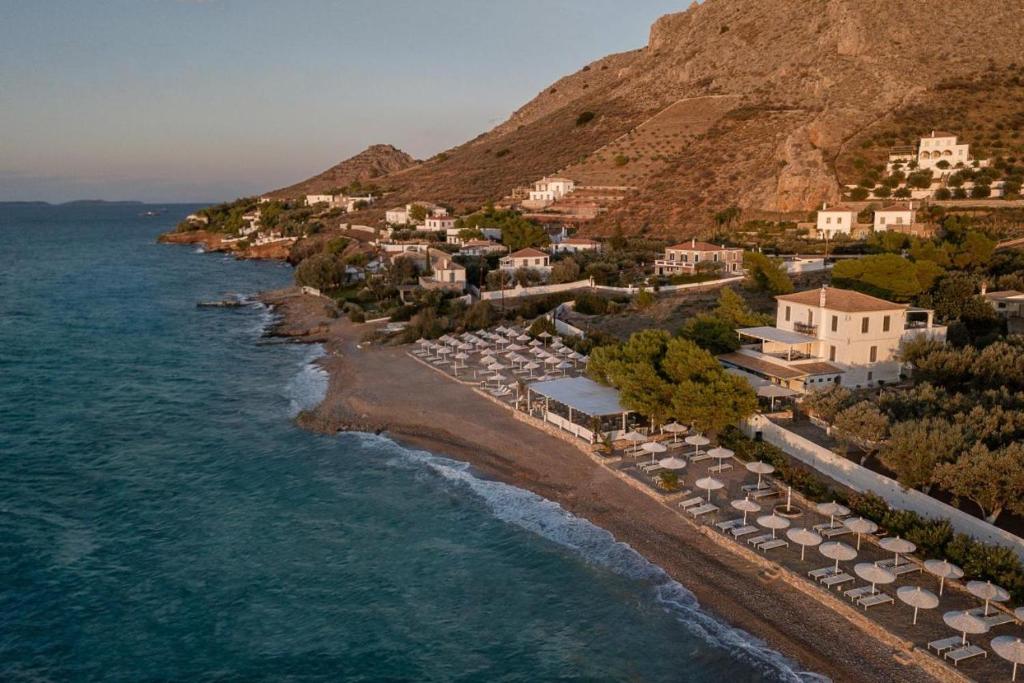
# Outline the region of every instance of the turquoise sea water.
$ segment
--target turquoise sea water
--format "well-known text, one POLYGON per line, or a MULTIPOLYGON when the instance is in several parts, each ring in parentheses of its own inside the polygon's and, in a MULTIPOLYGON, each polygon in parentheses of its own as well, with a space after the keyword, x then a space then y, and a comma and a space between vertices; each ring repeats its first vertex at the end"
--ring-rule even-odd
POLYGON ((0 681, 162 680, 541 681, 551 680, 712 681, 800 680, 796 665, 702 611, 687 591, 608 534, 527 492, 475 476, 464 464, 367 435, 319 436, 296 429, 289 418, 322 395, 325 379, 311 364, 319 349, 271 342, 261 336, 271 316, 258 306, 227 310, 197 310, 195 301, 251 293, 290 282, 290 268, 274 263, 241 262, 190 247, 157 245, 153 238, 194 207, 176 206, 157 218, 139 216, 139 206, 0 207, 0 681))

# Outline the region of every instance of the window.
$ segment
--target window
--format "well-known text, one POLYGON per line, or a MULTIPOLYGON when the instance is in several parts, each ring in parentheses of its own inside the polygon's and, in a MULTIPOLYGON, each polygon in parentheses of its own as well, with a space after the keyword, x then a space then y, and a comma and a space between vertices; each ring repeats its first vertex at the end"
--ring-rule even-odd
POLYGON ((785 315, 784 317, 786 322, 790 321, 791 317, 791 307, 787 305, 785 308, 785 315))
POLYGON ((837 217, 836 221, 838 226, 842 224, 842 217, 837 217))
POLYGON ((883 317, 882 328, 883 332, 887 332, 890 331, 891 322, 891 318, 888 314, 883 317))
POLYGON ((869 362, 877 362, 877 346, 871 346, 869 354, 869 362))
POLYGON ((836 347, 833 345, 829 347, 829 360, 831 361, 835 361, 836 359, 836 347))
POLYGON ((837 332, 838 324, 838 316, 834 315, 831 318, 831 331, 833 332, 837 332))
POLYGON ((873 372, 871 371, 870 370, 867 374, 867 379, 869 382, 873 380, 873 372))
POLYGON ((897 217, 896 220, 897 225, 902 225, 903 223, 903 218, 901 217, 897 217))
POLYGON ((831 224, 831 217, 826 217, 825 222, 826 226, 827 225, 831 224))
POLYGON ((880 223, 881 225, 885 225, 886 223, 886 218, 883 216, 881 216, 880 219, 880 223))
POLYGON ((862 319, 861 330, 863 334, 868 333, 869 329, 869 317, 863 317, 862 319))

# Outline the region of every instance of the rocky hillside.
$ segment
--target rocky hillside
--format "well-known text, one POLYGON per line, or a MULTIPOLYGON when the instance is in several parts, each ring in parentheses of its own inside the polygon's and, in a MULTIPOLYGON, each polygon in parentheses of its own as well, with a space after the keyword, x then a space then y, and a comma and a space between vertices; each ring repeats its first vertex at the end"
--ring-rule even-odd
MULTIPOLYGON (((598 233, 622 228, 683 237, 705 232, 714 212, 735 204, 752 214, 803 215, 821 202, 839 198, 839 177, 876 130, 891 131, 894 112, 942 111, 941 103, 955 94, 948 85, 957 79, 1003 78, 1020 69, 1024 14, 1013 0, 708 0, 685 11, 660 18, 653 24, 646 48, 603 58, 552 84, 495 129, 420 164, 385 174, 378 183, 395 191, 387 203, 429 198, 469 210, 546 174, 579 172, 582 180, 637 188, 588 229, 598 233)), ((1018 129, 1003 134, 1011 150, 1020 145, 1018 129)), ((1013 111, 1000 111, 1010 126, 1021 126, 1013 111)), ((957 122, 939 125, 929 116, 927 127, 952 128, 957 122)), ((1015 91, 1011 110, 1024 108, 1015 91)), ((982 107, 998 98, 977 99, 982 107)), ((973 131, 956 131, 969 141, 973 131)))
POLYGON ((374 144, 356 155, 337 164, 319 174, 297 184, 265 194, 275 197, 291 197, 326 192, 348 186, 354 182, 366 183, 371 182, 377 183, 384 176, 413 166, 418 163, 413 157, 392 145, 382 144, 374 144))

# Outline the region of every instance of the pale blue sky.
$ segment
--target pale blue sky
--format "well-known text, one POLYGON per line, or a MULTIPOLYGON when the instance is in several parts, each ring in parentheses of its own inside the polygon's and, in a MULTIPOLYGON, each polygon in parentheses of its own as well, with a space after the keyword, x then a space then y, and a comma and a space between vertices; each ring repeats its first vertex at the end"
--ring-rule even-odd
POLYGON ((644 46, 650 25, 659 15, 684 9, 689 0, 240 0, 0 0, 0 200, 63 200, 83 198, 202 201, 228 199, 298 181, 374 143, 392 143, 421 158, 464 141, 495 125, 552 81, 605 54, 644 46))

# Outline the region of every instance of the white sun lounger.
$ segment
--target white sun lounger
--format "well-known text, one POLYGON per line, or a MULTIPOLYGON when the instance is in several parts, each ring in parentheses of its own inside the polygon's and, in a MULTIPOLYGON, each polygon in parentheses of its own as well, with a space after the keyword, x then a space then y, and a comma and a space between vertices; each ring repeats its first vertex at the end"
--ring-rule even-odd
POLYGON ((955 649, 946 652, 944 656, 952 661, 956 667, 960 662, 980 655, 987 657, 987 651, 975 645, 968 645, 968 646, 955 649))
POLYGON ((700 462, 705 460, 712 459, 711 455, 702 452, 696 455, 690 457, 690 461, 695 463, 696 462, 700 462))
POLYGON ((854 580, 853 576, 844 572, 828 576, 820 580, 820 583, 824 586, 828 588, 835 586, 841 586, 841 585, 854 580))
POLYGON ((834 527, 820 531, 820 535, 825 538, 832 538, 842 536, 853 532, 846 526, 840 526, 838 527, 834 527))
POLYGON ((844 594, 852 601, 856 601, 864 597, 874 594, 875 590, 870 586, 863 586, 847 590, 844 594))
POLYGON ((755 537, 746 540, 748 543, 755 546, 772 539, 772 534, 762 534, 755 537))
POLYGON ((779 495, 779 492, 775 489, 764 489, 748 494, 751 499, 757 500, 768 497, 773 497, 779 495))
POLYGON ((700 497, 693 497, 682 501, 678 504, 680 508, 687 509, 699 505, 705 500, 700 497))
POLYGON ((705 504, 698 507, 693 507, 687 508, 687 512, 695 518, 719 510, 718 506, 711 504, 705 504))
POLYGON ((751 484, 743 485, 741 488, 744 492, 749 493, 754 493, 754 492, 771 490, 772 488, 771 484, 767 482, 767 478, 765 478, 761 485, 751 484))
POLYGON ((809 571, 808 576, 816 580, 820 580, 841 572, 841 570, 837 570, 834 566, 830 566, 822 568, 809 571))
POLYGON ((838 529, 843 528, 844 525, 840 522, 832 524, 833 523, 825 523, 816 525, 811 528, 816 532, 822 532, 827 530, 838 529))
POLYGON ((763 552, 781 547, 789 547, 789 542, 783 539, 777 538, 776 539, 770 540, 760 544, 756 547, 763 552))
POLYGON ((894 599, 889 595, 882 592, 878 592, 861 598, 855 602, 866 610, 873 606, 890 603, 894 603, 894 599))
POLYGON ((1011 615, 1002 612, 998 612, 987 617, 981 617, 981 620, 987 624, 991 628, 998 626, 1016 622, 1015 618, 1011 615))
POLYGON ((742 537, 758 531, 757 527, 749 525, 730 529, 729 531, 734 537, 738 539, 742 537))
POLYGON ((727 470, 732 469, 732 465, 729 463, 721 463, 721 464, 713 466, 709 468, 709 472, 716 473, 720 473, 727 470))
POLYGON ((743 522, 742 518, 735 518, 737 519, 728 520, 716 523, 715 526, 719 529, 724 532, 737 527, 743 526, 743 522))
POLYGON ((962 636, 954 636, 934 641, 928 643, 928 650, 935 650, 937 655, 949 650, 959 647, 963 642, 962 636))

